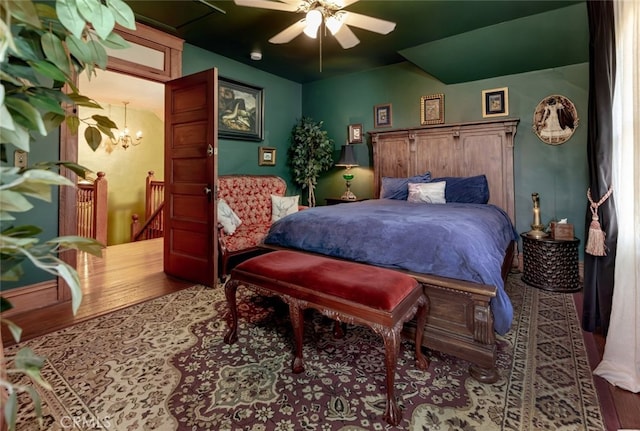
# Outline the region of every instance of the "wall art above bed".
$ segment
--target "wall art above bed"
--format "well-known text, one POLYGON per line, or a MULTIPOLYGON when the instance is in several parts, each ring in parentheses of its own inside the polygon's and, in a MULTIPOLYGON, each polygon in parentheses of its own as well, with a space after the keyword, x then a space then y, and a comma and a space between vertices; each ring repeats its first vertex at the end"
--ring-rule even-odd
POLYGON ((500 88, 485 90, 482 91, 482 113, 484 118, 487 118, 501 116, 506 116, 509 114, 508 93, 508 87, 500 88))
POLYGON ((374 107, 374 128, 388 127, 392 126, 392 104, 381 104, 374 107))
POLYGON ((444 124, 444 94, 433 94, 435 95, 422 96, 420 109, 421 115, 421 125, 444 124))

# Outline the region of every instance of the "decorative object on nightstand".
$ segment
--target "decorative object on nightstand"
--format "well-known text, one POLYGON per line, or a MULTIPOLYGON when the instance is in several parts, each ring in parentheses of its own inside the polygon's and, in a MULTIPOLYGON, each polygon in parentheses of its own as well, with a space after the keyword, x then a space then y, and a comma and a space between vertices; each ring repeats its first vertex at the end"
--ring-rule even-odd
POLYGON ((566 219, 563 219, 558 222, 552 221, 550 224, 550 235, 551 239, 560 240, 574 240, 574 229, 573 224, 567 223, 566 219))
POLYGON ((550 291, 564 293, 577 291, 581 289, 581 284, 579 276, 579 264, 578 247, 580 240, 576 238, 568 240, 558 240, 547 237, 535 238, 527 233, 521 233, 523 244, 523 272, 522 281, 535 287, 550 291))
POLYGON ((531 225, 532 230, 527 233, 531 237, 538 239, 548 236, 544 231, 545 226, 541 222, 540 212, 539 193, 532 193, 533 209, 533 222, 531 225))
POLYGON ((353 201, 358 198, 351 192, 350 188, 351 182, 355 175, 351 172, 351 168, 358 165, 354 155, 353 146, 348 144, 342 146, 341 151, 340 159, 336 164, 336 166, 346 167, 346 172, 342 175, 346 182, 346 190, 340 199, 344 200, 353 201))

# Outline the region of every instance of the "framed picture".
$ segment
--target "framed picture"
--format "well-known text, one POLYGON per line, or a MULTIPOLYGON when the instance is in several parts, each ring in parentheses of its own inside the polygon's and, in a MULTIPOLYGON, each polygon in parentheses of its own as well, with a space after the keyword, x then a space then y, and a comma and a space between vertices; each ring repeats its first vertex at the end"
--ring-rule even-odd
POLYGON ((533 119, 533 129, 537 136, 545 143, 551 145, 558 145, 562 144, 571 138, 579 124, 579 120, 578 113, 575 106, 571 100, 564 96, 557 94, 553 94, 546 97, 538 103, 535 109, 533 119))
POLYGON ((259 147, 259 166, 274 166, 276 163, 276 149, 271 147, 259 147))
POLYGON ((388 127, 392 127, 392 113, 391 104, 381 104, 374 107, 374 128, 388 127))
POLYGON ((484 118, 502 116, 508 115, 508 87, 486 90, 482 90, 482 112, 484 118))
POLYGON ((421 96, 421 125, 442 124, 444 123, 444 94, 433 94, 435 95, 421 96))
POLYGON ((362 143, 363 141, 363 128, 362 124, 353 124, 348 126, 348 140, 349 144, 355 144, 362 143))
POLYGON ((218 123, 219 127, 218 136, 222 138, 241 140, 263 141, 263 123, 264 115, 263 108, 264 104, 263 89, 236 81, 220 77, 218 78, 218 91, 219 95, 218 102, 218 123))

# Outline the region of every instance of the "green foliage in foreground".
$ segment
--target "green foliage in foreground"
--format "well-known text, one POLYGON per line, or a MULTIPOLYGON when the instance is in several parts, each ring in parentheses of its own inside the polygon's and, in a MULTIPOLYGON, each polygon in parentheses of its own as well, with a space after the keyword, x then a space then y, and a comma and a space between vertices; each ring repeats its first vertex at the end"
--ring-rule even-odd
MULTIPOLYGON (((98 69, 106 69, 108 58, 106 48, 126 48, 129 44, 113 30, 116 24, 135 30, 135 19, 130 7, 122 0, 58 0, 46 2, 35 2, 28 0, 0 0, 0 162, 0 266, 0 281, 19 281, 24 273, 22 264, 28 261, 37 268, 64 279, 71 291, 73 313, 77 311, 83 297, 77 271, 58 257, 62 251, 74 249, 100 256, 103 245, 92 239, 75 236, 59 237, 44 241, 40 238, 41 228, 30 225, 14 226, 15 214, 29 212, 33 207, 31 199, 51 202, 52 187, 75 186, 69 179, 59 174, 59 167, 65 167, 83 178, 89 171, 74 163, 61 162, 41 163, 22 169, 8 166, 7 146, 28 152, 36 135, 45 136, 65 122, 71 133, 77 133, 80 122, 87 124, 85 139, 94 152, 105 135, 112 138, 117 125, 106 116, 94 115, 88 118, 79 118, 76 113, 78 106, 101 108, 98 103, 80 94, 75 84, 75 77, 84 71, 91 77, 98 69)), ((29 349, 24 347, 15 356, 5 358, 0 370, 7 372, 0 374, 1 413, 10 430, 15 429, 18 407, 18 392, 28 392, 33 399, 37 416, 41 419, 41 401, 33 386, 15 385, 9 377, 14 374, 26 374, 35 383, 50 389, 39 373, 45 361, 29 349)), ((20 327, 2 318, 18 343, 21 333, 20 327)), ((1 297, 1 311, 6 311, 12 305, 1 297)))

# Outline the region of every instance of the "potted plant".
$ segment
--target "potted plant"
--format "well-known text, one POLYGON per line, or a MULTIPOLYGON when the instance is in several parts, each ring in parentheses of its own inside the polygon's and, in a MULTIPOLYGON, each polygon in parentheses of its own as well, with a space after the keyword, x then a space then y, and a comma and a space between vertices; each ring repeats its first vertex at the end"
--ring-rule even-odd
POLYGON ((333 164, 333 142, 328 136, 327 132, 322 129, 323 123, 322 121, 317 122, 308 117, 302 117, 293 128, 291 134, 290 146, 288 151, 289 155, 289 165, 291 166, 293 175, 293 181, 303 189, 308 188, 308 204, 311 208, 316 204, 314 191, 317 184, 317 180, 320 174, 328 170, 333 164))
MULTIPOLYGON (((58 237, 44 241, 40 237, 41 229, 36 226, 12 226, 16 219, 14 214, 27 212, 33 208, 29 197, 51 202, 51 186, 74 186, 73 182, 57 172, 61 165, 82 177, 89 171, 75 163, 61 162, 40 163, 24 168, 9 166, 7 158, 7 144, 29 153, 32 134, 46 135, 65 121, 72 132, 77 132, 80 121, 87 124, 85 139, 92 149, 96 150, 104 135, 114 138, 112 130, 118 127, 108 118, 99 114, 82 120, 74 112, 64 110, 63 105, 101 108, 99 104, 78 93, 74 77, 84 71, 95 75, 95 67, 106 69, 107 57, 105 47, 124 48, 130 45, 113 30, 116 23, 135 30, 135 18, 129 6, 121 0, 56 0, 53 5, 43 2, 0 0, 0 129, 0 280, 19 280, 23 273, 22 264, 27 261, 37 268, 64 279, 71 292, 73 313, 79 307, 82 294, 77 271, 57 256, 66 249, 76 249, 100 256, 103 245, 92 239, 75 236, 58 237)), ((0 340, 0 429, 15 429, 18 408, 17 393, 24 391, 30 393, 39 414, 40 399, 33 387, 16 386, 9 377, 16 373, 25 373, 36 383, 49 387, 39 374, 44 360, 26 347, 11 358, 6 358, 0 340)), ((5 319, 1 319, 18 342, 20 337, 20 328, 5 319)), ((12 306, 4 298, 0 298, 0 310, 4 311, 12 306)))

